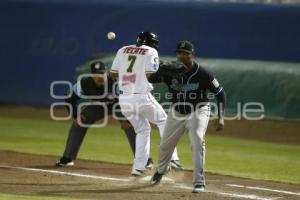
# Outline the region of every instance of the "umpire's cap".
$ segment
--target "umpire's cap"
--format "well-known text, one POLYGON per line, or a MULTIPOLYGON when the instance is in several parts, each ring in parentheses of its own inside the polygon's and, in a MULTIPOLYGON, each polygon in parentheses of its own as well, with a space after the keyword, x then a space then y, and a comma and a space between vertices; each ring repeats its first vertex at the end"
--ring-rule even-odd
POLYGON ((176 52, 183 52, 192 53, 193 55, 194 51, 194 45, 190 42, 186 40, 182 41, 181 41, 177 44, 176 48, 176 52))
POLYGON ((102 74, 106 72, 106 68, 107 68, 105 64, 103 62, 99 61, 95 61, 94 63, 93 61, 90 65, 91 73, 94 74, 102 74))

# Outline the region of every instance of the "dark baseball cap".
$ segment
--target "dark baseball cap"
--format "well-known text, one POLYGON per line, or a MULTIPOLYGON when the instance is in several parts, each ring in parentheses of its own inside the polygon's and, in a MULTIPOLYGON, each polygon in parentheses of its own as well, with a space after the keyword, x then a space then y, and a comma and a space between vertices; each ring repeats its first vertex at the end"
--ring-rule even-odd
POLYGON ((106 66, 103 62, 99 61, 94 61, 96 62, 92 62, 90 65, 91 73, 94 74, 102 74, 106 72, 106 66))
POLYGON ((186 40, 182 41, 181 41, 177 44, 176 48, 176 52, 181 52, 194 53, 194 45, 190 42, 186 40))

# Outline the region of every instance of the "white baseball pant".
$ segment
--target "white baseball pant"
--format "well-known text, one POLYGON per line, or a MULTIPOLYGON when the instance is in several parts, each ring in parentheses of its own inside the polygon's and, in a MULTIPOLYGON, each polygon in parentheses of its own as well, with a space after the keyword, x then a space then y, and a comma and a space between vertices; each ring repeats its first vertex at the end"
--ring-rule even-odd
MULTIPOLYGON (((130 122, 134 128, 137 135, 136 138, 136 150, 134 162, 133 166, 133 170, 147 170, 145 168, 150 152, 150 137, 151 127, 149 122, 153 123, 158 127, 161 139, 163 134, 165 126, 167 116, 165 112, 161 106, 152 95, 151 93, 143 94, 128 94, 124 93, 119 95, 119 103, 123 114, 130 122)), ((179 160, 178 157, 177 150, 174 146, 174 149, 171 155, 171 160, 179 160)))

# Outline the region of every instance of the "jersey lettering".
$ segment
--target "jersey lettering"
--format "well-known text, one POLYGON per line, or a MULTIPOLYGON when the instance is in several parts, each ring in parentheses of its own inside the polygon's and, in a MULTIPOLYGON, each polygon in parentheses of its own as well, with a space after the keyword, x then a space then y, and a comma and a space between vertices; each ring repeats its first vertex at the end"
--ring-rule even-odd
POLYGON ((152 73, 158 70, 159 66, 159 59, 157 51, 153 48, 145 45, 140 46, 132 45, 128 45, 130 46, 125 46, 119 49, 117 55, 116 55, 111 68, 111 71, 118 73, 119 79, 119 86, 121 91, 125 93, 133 93, 144 94, 149 92, 153 90, 153 86, 148 80, 146 75, 149 73, 152 73))
POLYGON ((148 50, 148 49, 143 48, 139 47, 126 47, 123 51, 123 53, 128 54, 136 54, 145 55, 148 50))

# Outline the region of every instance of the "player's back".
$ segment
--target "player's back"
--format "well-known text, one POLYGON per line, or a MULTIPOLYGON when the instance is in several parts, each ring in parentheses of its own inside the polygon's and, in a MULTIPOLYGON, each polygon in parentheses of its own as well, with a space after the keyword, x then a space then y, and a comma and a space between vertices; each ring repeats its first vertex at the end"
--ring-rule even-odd
POLYGON ((140 46, 132 45, 128 45, 130 46, 125 46, 119 49, 117 54, 113 62, 112 67, 112 72, 116 72, 119 73, 119 87, 122 92, 127 93, 146 93, 150 92, 153 88, 152 84, 148 82, 147 78, 146 73, 152 73, 157 71, 158 67, 158 55, 157 51, 153 48, 145 45, 140 46))

